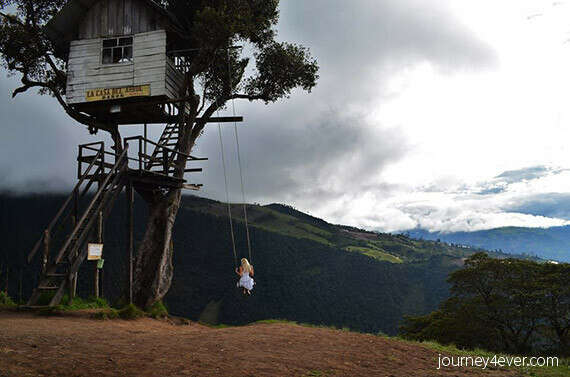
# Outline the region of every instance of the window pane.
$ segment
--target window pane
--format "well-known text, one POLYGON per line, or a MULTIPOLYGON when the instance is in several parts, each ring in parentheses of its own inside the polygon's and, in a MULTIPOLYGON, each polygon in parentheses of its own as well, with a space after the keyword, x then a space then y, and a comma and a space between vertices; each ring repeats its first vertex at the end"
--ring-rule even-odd
POLYGON ((119 45, 122 46, 132 45, 133 43, 133 38, 131 37, 127 37, 125 38, 120 38, 119 41, 119 45))
POLYGON ((118 63, 121 61, 122 57, 122 51, 123 49, 119 47, 113 49, 113 63, 118 63))
POLYGON ((132 46, 127 46, 129 47, 125 47, 123 53, 123 58, 125 58, 131 61, 133 56, 133 50, 132 46))
POLYGON ((117 46, 117 39, 108 39, 103 41, 103 46, 104 48, 113 47, 117 46))
POLYGON ((102 62, 103 64, 107 64, 112 63, 112 49, 108 48, 107 49, 103 49, 102 62))

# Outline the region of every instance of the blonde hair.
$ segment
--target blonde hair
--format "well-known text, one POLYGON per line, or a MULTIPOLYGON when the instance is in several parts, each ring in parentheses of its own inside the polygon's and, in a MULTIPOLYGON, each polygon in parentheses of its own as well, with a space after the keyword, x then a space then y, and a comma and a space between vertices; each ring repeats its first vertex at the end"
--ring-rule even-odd
POLYGON ((242 258, 241 261, 241 265, 244 271, 244 272, 248 272, 248 273, 252 272, 252 267, 246 258, 242 258))

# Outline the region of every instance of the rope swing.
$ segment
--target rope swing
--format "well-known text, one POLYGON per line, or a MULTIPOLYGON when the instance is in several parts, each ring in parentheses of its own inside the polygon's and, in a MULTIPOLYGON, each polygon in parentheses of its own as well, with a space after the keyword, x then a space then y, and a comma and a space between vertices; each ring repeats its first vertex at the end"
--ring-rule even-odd
MULTIPOLYGON (((234 120, 234 131, 237 153, 237 158, 239 170, 242 199, 247 242, 249 262, 253 264, 252 257, 252 251, 247 212, 244 178, 243 177, 243 171, 241 159, 241 155, 238 132, 237 122, 234 120)), ((233 221, 229 196, 227 172, 221 127, 221 123, 218 122, 218 131, 220 144, 222 164, 223 168, 226 199, 232 244, 232 248, 234 259, 234 264, 238 267, 238 261, 236 249, 235 235, 233 228, 233 221)), ((229 49, 227 51, 229 85, 230 93, 233 93, 233 88, 231 74, 231 63, 229 49)), ((231 98, 233 116, 236 116, 235 100, 231 98)))

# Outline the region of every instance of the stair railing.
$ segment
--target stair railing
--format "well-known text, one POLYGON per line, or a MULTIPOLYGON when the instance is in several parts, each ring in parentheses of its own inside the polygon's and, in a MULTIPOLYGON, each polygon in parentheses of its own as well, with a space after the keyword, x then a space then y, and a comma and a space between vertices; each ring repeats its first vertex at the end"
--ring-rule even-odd
POLYGON ((55 264, 59 263, 72 242, 78 234, 80 229, 87 219, 94 206, 102 195, 103 191, 107 189, 107 185, 112 176, 117 175, 122 168, 123 170, 125 161, 127 161, 126 157, 128 152, 128 145, 116 160, 115 164, 109 173, 105 175, 105 177, 94 197, 91 201, 88 207, 84 212, 80 220, 76 224, 70 236, 66 240, 66 241, 58 253, 55 259, 55 264))
POLYGON ((57 213, 36 243, 27 258, 28 263, 32 263, 31 262, 42 244, 43 244, 47 250, 43 252, 47 255, 49 248, 49 240, 51 237, 52 231, 67 208, 78 193, 80 187, 88 176, 93 168, 96 164, 98 159, 102 157, 104 153, 104 144, 100 141, 100 146, 92 162, 88 166, 85 172, 81 176, 71 193, 60 208, 57 213))

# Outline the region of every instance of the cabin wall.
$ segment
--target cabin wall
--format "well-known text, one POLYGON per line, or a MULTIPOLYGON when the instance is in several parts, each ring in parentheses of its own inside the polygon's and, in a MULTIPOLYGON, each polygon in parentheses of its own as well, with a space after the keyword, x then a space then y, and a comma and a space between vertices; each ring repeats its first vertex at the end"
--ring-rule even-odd
POLYGON ((184 82, 184 76, 182 72, 175 68, 175 63, 169 58, 167 58, 166 63, 166 78, 165 87, 166 93, 169 98, 177 98, 184 97, 180 93, 182 89, 184 82))
POLYGON ((166 96, 170 98, 178 98, 178 91, 183 82, 183 75, 175 69, 173 63, 166 57, 166 34, 164 30, 135 34, 133 42, 133 61, 129 63, 103 64, 101 54, 103 38, 95 38, 71 42, 68 66, 67 93, 67 103, 73 104, 86 102, 86 90, 100 88, 114 88, 149 84, 151 88, 151 96, 166 96))
POLYGON ((78 39, 89 39, 103 37, 109 37, 142 33, 164 29, 163 24, 163 16, 159 14, 153 9, 142 1, 136 0, 100 0, 93 5, 87 12, 83 20, 80 24, 78 34, 78 39))

